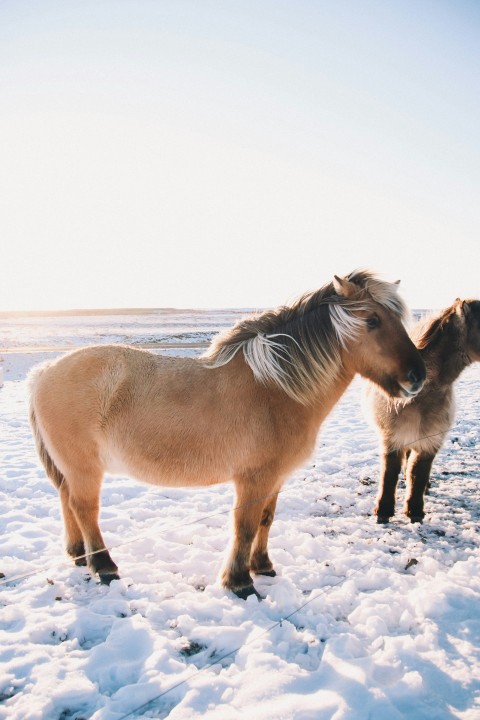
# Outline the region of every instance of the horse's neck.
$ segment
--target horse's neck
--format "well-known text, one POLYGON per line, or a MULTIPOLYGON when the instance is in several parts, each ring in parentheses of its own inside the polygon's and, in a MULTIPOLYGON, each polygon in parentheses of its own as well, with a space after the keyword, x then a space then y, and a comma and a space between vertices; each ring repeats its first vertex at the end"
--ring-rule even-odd
POLYGON ((422 354, 431 375, 430 379, 435 381, 441 385, 451 385, 458 377, 464 369, 470 362, 464 348, 463 338, 459 332, 453 337, 442 337, 435 343, 425 349, 422 354))
POLYGON ((328 380, 318 386, 316 391, 312 395, 310 403, 302 404, 292 398, 281 388, 275 385, 263 386, 258 384, 243 357, 239 353, 224 368, 224 373, 231 373, 229 377, 231 381, 235 378, 241 389, 241 395, 245 398, 253 398, 269 406, 273 415, 281 418, 283 422, 295 424, 306 432, 306 428, 309 428, 309 433, 316 433, 324 420, 341 397, 354 377, 354 373, 349 371, 342 367, 336 372, 332 373, 328 380))
POLYGON ((323 387, 319 389, 311 406, 312 418, 319 426, 328 415, 340 399, 353 379, 354 373, 343 369, 338 372, 334 380, 333 379, 323 387))

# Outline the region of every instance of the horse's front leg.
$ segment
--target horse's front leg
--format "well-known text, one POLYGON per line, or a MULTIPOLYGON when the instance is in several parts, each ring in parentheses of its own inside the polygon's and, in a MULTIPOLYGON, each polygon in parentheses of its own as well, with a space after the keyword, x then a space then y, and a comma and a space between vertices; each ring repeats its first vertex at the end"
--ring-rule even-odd
POLYGON ((235 481, 236 491, 236 501, 233 516, 233 539, 229 555, 222 572, 221 580, 224 587, 234 592, 238 597, 245 599, 250 595, 254 594, 260 597, 254 586, 249 570, 252 544, 259 528, 265 503, 265 495, 269 494, 268 488, 264 495, 265 487, 262 483, 257 483, 251 478, 247 479, 243 477, 235 481))
POLYGON ((408 495, 406 501, 404 512, 410 519, 412 523, 417 522, 422 522, 425 515, 424 508, 424 495, 429 482, 431 469, 435 454, 432 454, 412 452, 408 462, 407 471, 408 495))
POLYGON ((389 519, 395 514, 395 497, 399 474, 401 469, 403 454, 403 450, 391 450, 384 453, 383 458, 382 475, 380 488, 376 506, 373 513, 377 516, 377 523, 388 523, 389 519))
POLYGON ((278 495, 276 492, 273 497, 269 498, 263 507, 260 523, 258 528, 252 545, 250 561, 250 570, 256 574, 265 575, 273 577, 276 575, 273 565, 268 554, 268 539, 270 528, 273 522, 278 495))

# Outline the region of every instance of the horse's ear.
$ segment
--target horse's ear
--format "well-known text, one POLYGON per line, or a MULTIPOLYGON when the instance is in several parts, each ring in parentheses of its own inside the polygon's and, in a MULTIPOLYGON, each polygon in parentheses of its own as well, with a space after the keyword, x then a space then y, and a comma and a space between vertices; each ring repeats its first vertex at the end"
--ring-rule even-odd
POLYGON ((469 314, 471 309, 469 305, 468 301, 464 301, 459 298, 457 298, 455 302, 455 306, 456 306, 455 310, 457 315, 463 319, 467 318, 469 314))
POLYGON ((400 279, 392 283, 394 285, 398 287, 400 284, 401 280, 400 279))
POLYGON ((359 289, 358 286, 351 282, 345 278, 341 278, 335 275, 333 280, 333 284, 335 291, 339 296, 347 298, 357 293, 359 289))

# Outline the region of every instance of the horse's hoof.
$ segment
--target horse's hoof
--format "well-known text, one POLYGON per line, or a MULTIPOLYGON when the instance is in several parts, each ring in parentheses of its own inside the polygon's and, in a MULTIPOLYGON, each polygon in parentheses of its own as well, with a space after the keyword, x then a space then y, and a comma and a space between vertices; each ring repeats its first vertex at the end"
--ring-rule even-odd
POLYGON ((378 515, 377 516, 376 520, 377 524, 388 524, 390 520, 390 516, 378 515))
POLYGON ((71 545, 66 545, 66 551, 68 555, 74 562, 76 566, 87 566, 87 560, 85 547, 83 542, 79 542, 71 545))
POLYGON ((239 590, 233 590, 234 594, 239 598, 245 601, 249 596, 254 595, 257 597, 258 601, 262 601, 264 598, 260 595, 253 585, 245 587, 239 590))
POLYGON ((411 524, 412 523, 423 523, 423 517, 418 515, 413 515, 408 517, 410 517, 411 524))
POLYGON ((273 568, 272 570, 258 571, 254 571, 256 575, 259 575, 271 577, 276 577, 277 574, 275 570, 273 568))
POLYGON ((115 580, 119 580, 120 578, 119 574, 117 573, 110 573, 100 574, 99 572, 100 583, 109 586, 112 581, 115 580))

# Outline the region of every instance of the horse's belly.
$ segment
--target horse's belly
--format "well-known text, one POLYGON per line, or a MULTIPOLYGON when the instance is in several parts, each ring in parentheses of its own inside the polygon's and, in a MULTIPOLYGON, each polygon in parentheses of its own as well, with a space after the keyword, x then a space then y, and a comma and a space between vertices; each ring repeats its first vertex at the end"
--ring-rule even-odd
POLYGON ((165 458, 131 457, 127 458, 118 452, 109 452, 105 457, 105 472, 111 475, 126 476, 149 484, 174 487, 215 485, 232 480, 232 473, 229 469, 215 464, 206 465, 195 461, 194 458, 165 458))

